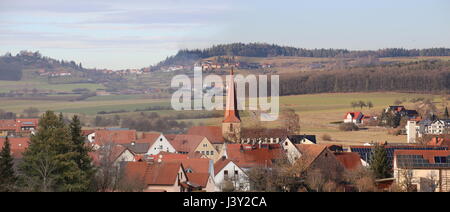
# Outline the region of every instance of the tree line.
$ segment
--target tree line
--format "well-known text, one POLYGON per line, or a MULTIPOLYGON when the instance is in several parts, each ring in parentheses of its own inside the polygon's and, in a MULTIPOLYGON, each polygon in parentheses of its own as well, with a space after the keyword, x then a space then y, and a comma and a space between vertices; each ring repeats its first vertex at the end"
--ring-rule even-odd
POLYGON ((385 91, 420 92, 448 92, 450 89, 450 62, 446 61, 422 61, 420 62, 413 62, 405 64, 387 65, 383 65, 372 67, 351 67, 346 69, 325 71, 296 73, 280 76, 280 95, 288 95, 331 92, 362 92, 385 91))
POLYGON ((357 57, 375 56, 376 57, 402 57, 425 56, 450 56, 450 49, 448 48, 407 49, 401 48, 389 48, 372 51, 371 50, 355 51, 344 49, 335 49, 329 48, 311 49, 299 48, 263 43, 250 43, 246 44, 242 43, 233 43, 231 44, 225 44, 215 45, 209 48, 203 49, 187 49, 179 50, 176 55, 168 57, 163 61, 157 64, 156 67, 172 65, 190 65, 196 61, 202 59, 217 56, 233 56, 256 57, 271 57, 282 56, 305 57, 357 57))

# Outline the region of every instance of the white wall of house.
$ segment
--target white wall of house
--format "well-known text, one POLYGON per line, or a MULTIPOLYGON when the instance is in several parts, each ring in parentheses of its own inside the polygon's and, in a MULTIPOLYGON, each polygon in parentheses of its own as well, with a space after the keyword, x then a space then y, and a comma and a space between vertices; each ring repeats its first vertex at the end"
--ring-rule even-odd
POLYGON ((407 136, 407 143, 416 143, 417 131, 417 126, 416 121, 408 121, 406 127, 405 125, 407 136))
POLYGON ((226 166, 215 175, 214 180, 216 186, 215 191, 222 191, 222 188, 227 175, 229 179, 233 179, 233 182, 235 182, 235 187, 240 188, 242 188, 239 190, 248 191, 249 189, 248 175, 238 166, 233 162, 231 160, 226 166), (228 175, 225 174, 228 173, 228 175))
POLYGON ((300 159, 301 154, 298 150, 296 146, 287 138, 286 140, 281 143, 282 145, 282 147, 285 152, 288 159, 291 163, 294 163, 299 157, 300 159))
POLYGON ((161 151, 165 152, 176 153, 176 151, 172 145, 170 143, 166 137, 162 134, 156 139, 156 140, 150 148, 146 154, 149 155, 156 155, 160 153, 161 151))
POLYGON ((90 134, 87 136, 87 138, 90 143, 94 143, 95 141, 95 132, 90 134))
POLYGON ((133 153, 127 149, 116 159, 116 160, 114 164, 116 165, 121 162, 131 162, 135 161, 135 157, 133 153))

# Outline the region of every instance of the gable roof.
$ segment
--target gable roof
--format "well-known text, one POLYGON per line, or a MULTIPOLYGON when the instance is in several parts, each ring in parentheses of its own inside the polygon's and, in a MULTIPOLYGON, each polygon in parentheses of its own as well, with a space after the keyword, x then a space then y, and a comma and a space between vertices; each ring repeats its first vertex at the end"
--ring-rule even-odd
POLYGON ((193 173, 209 173, 209 171, 211 160, 207 158, 198 158, 178 159, 168 159, 163 157, 162 159, 161 157, 162 162, 177 163, 182 163, 185 170, 189 170, 188 169, 192 170, 193 173))
POLYGON ((96 130, 95 135, 95 143, 101 145, 109 143, 121 144, 125 144, 130 143, 134 141, 136 141, 136 131, 134 130, 111 130, 106 129, 102 130, 96 130))
POLYGON ((352 152, 336 152, 334 153, 338 161, 340 161, 343 166, 348 170, 355 170, 361 167, 362 167, 361 158, 360 158, 358 153, 352 152))
POLYGON ((173 185, 176 183, 179 171, 182 167, 182 163, 155 163, 151 164, 146 162, 127 162, 124 171, 126 179, 131 180, 143 180, 146 185, 173 185))
POLYGON ((139 140, 147 141, 152 143, 156 141, 156 139, 160 137, 163 134, 159 133, 143 133, 143 135, 142 139, 139 140))
POLYGON ((355 119, 361 119, 365 116, 361 113, 363 112, 347 112, 344 118, 348 118, 346 117, 350 114, 352 118, 352 120, 355 119))
POLYGON ((272 167, 274 160, 282 158, 282 150, 280 144, 271 144, 273 145, 267 144, 258 145, 242 144, 227 144, 226 148, 228 159, 233 161, 234 163, 243 168, 250 168, 258 166, 265 167, 272 167))
POLYGON ((132 152, 136 154, 143 154, 147 153, 149 149, 152 146, 148 143, 144 143, 132 142, 133 143, 124 144, 120 144, 123 146, 127 148, 132 152))
POLYGON ((187 153, 193 152, 206 137, 202 136, 194 135, 189 135, 182 134, 178 135, 170 142, 171 144, 177 152, 189 152, 187 153))
POLYGON ((224 158, 222 158, 217 161, 216 162, 214 165, 214 175, 216 175, 231 162, 232 162, 231 160, 224 158))
POLYGON ((187 177, 188 177, 189 181, 190 182, 194 184, 198 185, 203 188, 206 188, 207 186, 210 175, 207 173, 186 173, 187 177))
POLYGON ((191 127, 188 131, 187 134, 192 135, 197 135, 204 136, 213 144, 223 144, 225 140, 222 134, 222 128, 218 126, 193 126, 195 127, 191 127))
POLYGON ((326 145, 314 144, 295 144, 296 147, 302 155, 301 158, 307 167, 311 166, 311 165, 323 151, 327 150, 327 146, 326 145))

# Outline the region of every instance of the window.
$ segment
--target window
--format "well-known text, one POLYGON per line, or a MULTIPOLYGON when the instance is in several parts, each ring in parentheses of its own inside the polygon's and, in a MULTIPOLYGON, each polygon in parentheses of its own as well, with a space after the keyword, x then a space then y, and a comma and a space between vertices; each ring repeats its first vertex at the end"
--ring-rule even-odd
POLYGON ((209 155, 209 151, 206 151, 206 155, 209 155))
POLYGON ((205 152, 203 151, 200 152, 203 154, 205 154, 205 152))
POLYGON ((214 155, 214 152, 212 151, 210 151, 210 155, 214 155))
POLYGON ((224 176, 227 177, 228 177, 228 170, 224 170, 224 176))
POLYGON ((164 139, 160 138, 160 142, 161 141, 164 139))
POLYGON ((234 172, 235 177, 236 176, 238 175, 238 171, 236 169, 234 172))

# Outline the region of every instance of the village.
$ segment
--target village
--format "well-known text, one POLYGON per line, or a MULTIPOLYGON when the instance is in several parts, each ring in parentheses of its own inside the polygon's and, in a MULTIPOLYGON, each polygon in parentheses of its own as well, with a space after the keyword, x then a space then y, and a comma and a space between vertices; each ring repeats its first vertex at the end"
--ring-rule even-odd
MULTIPOLYGON (((349 112, 343 115, 342 123, 360 126, 378 119, 389 121, 404 119, 408 122, 402 131, 407 134, 407 140, 403 143, 392 143, 388 141, 367 142, 363 145, 353 145, 345 146, 338 143, 317 143, 316 135, 296 134, 280 129, 245 129, 241 127, 242 123, 237 106, 234 81, 230 81, 227 91, 227 103, 221 126, 193 126, 184 134, 169 134, 154 132, 141 132, 124 128, 111 128, 83 129, 81 133, 85 140, 85 145, 92 149, 89 153, 94 166, 104 170, 115 170, 113 176, 108 176, 127 186, 117 190, 109 188, 104 191, 182 192, 273 191, 261 183, 271 180, 263 179, 265 175, 273 175, 291 180, 295 187, 283 184, 274 186, 281 191, 411 191, 444 192, 450 191, 450 119, 422 119, 417 111, 408 109, 401 105, 387 106, 384 112, 386 118, 366 115, 359 111, 349 112), (366 170, 373 170, 380 157, 380 148, 384 150, 384 159, 388 168, 382 176, 370 177, 366 170)), ((0 147, 4 146, 6 139, 10 144, 11 153, 15 164, 20 163, 23 154, 27 149, 31 139, 40 129, 39 119, 18 119, 0 119, 0 147)))

